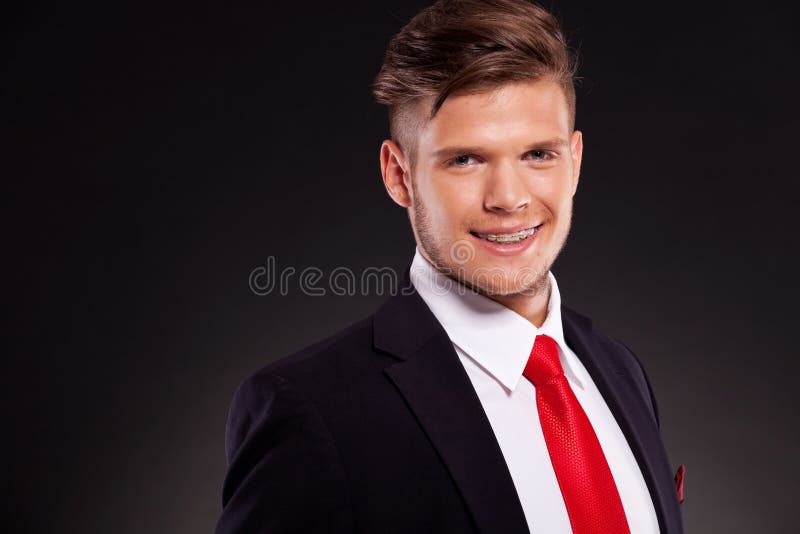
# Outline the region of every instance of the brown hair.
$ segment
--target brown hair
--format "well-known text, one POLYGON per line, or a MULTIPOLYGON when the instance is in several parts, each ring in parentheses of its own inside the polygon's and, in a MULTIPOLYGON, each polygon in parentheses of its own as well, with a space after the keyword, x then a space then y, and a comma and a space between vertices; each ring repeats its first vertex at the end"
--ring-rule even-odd
POLYGON ((525 0, 440 0, 415 16, 389 43, 382 66, 371 87, 377 102, 388 106, 391 137, 409 157, 413 169, 416 145, 414 136, 422 120, 431 120, 449 96, 487 91, 506 83, 546 79, 559 83, 565 94, 569 109, 571 126, 574 127, 575 105, 574 75, 575 63, 556 18, 546 10, 525 0), (434 96, 434 102, 427 117, 415 112, 421 101, 434 96))

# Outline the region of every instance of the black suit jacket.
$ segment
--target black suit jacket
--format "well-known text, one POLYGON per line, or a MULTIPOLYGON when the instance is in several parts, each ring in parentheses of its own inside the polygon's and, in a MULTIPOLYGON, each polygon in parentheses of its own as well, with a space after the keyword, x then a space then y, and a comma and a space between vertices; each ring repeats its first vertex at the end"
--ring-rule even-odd
MULTIPOLYGON (((449 338, 406 277, 403 290, 389 299, 375 314, 328 339, 270 365, 243 382, 236 393, 229 414, 226 443, 229 468, 223 486, 223 510, 216 534, 243 534, 312 532, 413 533, 529 533, 521 505, 504 459, 486 415, 449 338)), ((662 533, 682 534, 682 518, 671 471, 660 437, 657 408, 641 365, 625 346, 593 330, 588 318, 562 307, 565 340, 582 361, 615 416, 632 449, 651 494, 662 533)))

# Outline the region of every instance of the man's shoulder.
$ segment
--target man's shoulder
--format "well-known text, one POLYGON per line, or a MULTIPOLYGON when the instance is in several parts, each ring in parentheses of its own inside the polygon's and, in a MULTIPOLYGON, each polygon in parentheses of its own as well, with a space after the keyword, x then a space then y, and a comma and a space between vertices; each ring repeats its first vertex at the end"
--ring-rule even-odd
MULTIPOLYGON (((652 411, 654 417, 658 422, 658 410, 650 382, 641 359, 626 343, 597 329, 590 318, 566 306, 562 306, 562 314, 565 324, 565 330, 571 330, 573 334, 569 337, 582 336, 593 347, 600 350, 595 356, 603 360, 604 367, 612 371, 618 377, 624 380, 643 396, 645 402, 652 411)), ((581 354, 576 351, 580 359, 581 354)))
POLYGON ((591 319, 587 316, 567 306, 562 306, 562 316, 565 323, 565 328, 569 329, 586 337, 589 341, 602 349, 607 355, 610 358, 626 365, 633 365, 637 367, 642 367, 638 358, 630 348, 622 341, 597 329, 591 319))
POLYGON ((277 381, 290 383, 294 386, 308 393, 323 390, 333 390, 344 387, 363 376, 383 369, 391 357, 375 350, 373 340, 373 314, 322 339, 295 352, 280 357, 257 371, 244 380, 243 385, 249 387, 267 386, 277 381))

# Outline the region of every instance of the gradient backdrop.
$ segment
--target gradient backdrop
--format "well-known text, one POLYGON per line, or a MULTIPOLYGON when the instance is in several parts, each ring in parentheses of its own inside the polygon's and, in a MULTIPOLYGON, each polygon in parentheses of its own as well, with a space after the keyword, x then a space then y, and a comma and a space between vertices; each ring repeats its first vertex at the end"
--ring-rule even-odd
MULTIPOLYGON (((311 297, 291 286, 287 295, 258 296, 249 290, 248 275, 272 256, 278 269, 390 267, 400 272, 412 258, 413 244, 405 213, 388 201, 380 181, 377 150, 387 131, 384 110, 372 102, 369 87, 389 38, 425 3, 421 1, 261 3, 260 7, 110 5, 107 1, 81 7, 28 4, 2 15, 2 196, 3 286, 11 317, 3 323, 3 530, 18 533, 195 533, 211 531, 220 509, 220 488, 225 468, 223 437, 228 404, 239 381, 264 365, 369 314, 386 297, 379 295, 311 297)), ((554 269, 567 304, 593 317, 598 327, 628 343, 643 358, 660 403, 665 440, 674 465, 687 464, 685 514, 689 533, 797 532, 798 458, 797 244, 797 7, 788 3, 563 2, 554 4, 582 58, 577 120, 587 146, 572 235, 554 269)))

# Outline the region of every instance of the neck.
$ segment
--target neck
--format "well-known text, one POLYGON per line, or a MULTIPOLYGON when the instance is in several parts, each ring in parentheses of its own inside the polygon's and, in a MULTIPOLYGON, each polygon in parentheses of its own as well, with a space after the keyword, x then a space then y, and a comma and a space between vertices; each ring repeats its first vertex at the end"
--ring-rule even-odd
MULTIPOLYGON (((524 292, 507 295, 488 294, 474 286, 470 286, 476 291, 506 307, 525 318, 538 328, 542 326, 547 316, 547 312, 551 290, 549 270, 539 278, 535 284, 524 292)), ((418 251, 427 262, 436 270, 444 274, 459 283, 465 282, 450 274, 444 273, 443 269, 437 267, 437 263, 430 258, 424 249, 418 246, 418 251)))
POLYGON ((523 294, 501 295, 491 295, 490 298, 510 309, 525 318, 538 328, 542 326, 547 316, 548 305, 551 292, 551 285, 548 277, 545 277, 542 284, 537 284, 535 295, 523 294))

